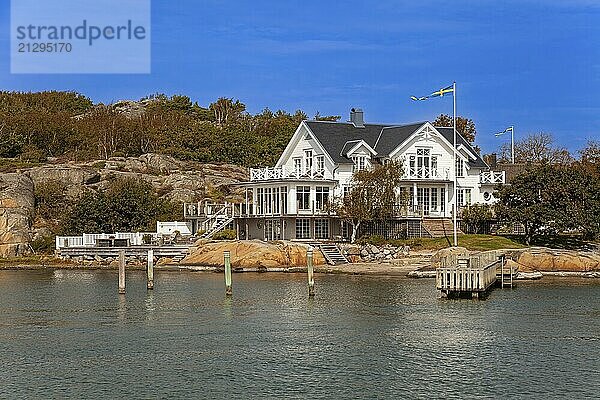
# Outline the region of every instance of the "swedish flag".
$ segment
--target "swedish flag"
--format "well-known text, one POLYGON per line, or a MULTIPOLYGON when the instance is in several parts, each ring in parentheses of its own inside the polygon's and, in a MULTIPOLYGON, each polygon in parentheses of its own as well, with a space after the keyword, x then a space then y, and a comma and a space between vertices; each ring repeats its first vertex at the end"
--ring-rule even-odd
POLYGON ((511 132, 512 133, 514 128, 512 126, 505 129, 505 130, 501 132, 495 133, 495 136, 498 137, 508 132, 511 132))
POLYGON ((419 97, 411 96, 411 99, 415 101, 420 101, 435 97, 442 97, 446 94, 453 93, 454 89, 453 85, 449 85, 451 86, 446 87, 434 92, 427 96, 419 97))

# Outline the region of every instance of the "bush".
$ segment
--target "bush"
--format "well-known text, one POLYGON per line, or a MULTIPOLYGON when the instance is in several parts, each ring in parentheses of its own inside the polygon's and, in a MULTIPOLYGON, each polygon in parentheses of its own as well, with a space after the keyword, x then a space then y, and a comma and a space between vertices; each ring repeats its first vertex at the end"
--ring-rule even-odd
POLYGON ((237 233, 235 230, 231 229, 227 229, 220 231, 213 235, 212 239, 215 240, 235 240, 237 237, 237 233))
POLYGON ((26 162, 35 163, 42 163, 47 161, 46 153, 38 148, 34 146, 26 146, 23 153, 21 155, 21 159, 26 162))
POLYGON ((51 235, 42 236, 35 239, 31 244, 32 248, 35 253, 52 253, 55 248, 55 236, 51 235))
POLYGON ((95 193, 87 193, 72 208, 64 224, 64 234, 81 234, 85 232, 116 232, 121 231, 130 232, 150 230, 154 228, 157 220, 163 221, 176 220, 180 213, 179 205, 159 197, 153 192, 152 187, 149 183, 131 178, 123 178, 112 181, 106 190, 95 193))
POLYGON ((377 246, 381 246, 387 243, 388 242, 383 236, 379 235, 369 235, 371 236, 366 236, 362 237, 358 240, 358 244, 369 244, 377 246))

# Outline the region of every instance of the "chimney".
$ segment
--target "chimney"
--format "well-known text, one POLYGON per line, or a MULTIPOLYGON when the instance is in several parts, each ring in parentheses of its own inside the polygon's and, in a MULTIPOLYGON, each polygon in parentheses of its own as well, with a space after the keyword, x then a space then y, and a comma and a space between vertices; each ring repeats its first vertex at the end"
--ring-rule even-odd
POLYGON ((350 112, 350 121, 355 127, 364 128, 364 118, 362 109, 358 108, 352 108, 350 112))

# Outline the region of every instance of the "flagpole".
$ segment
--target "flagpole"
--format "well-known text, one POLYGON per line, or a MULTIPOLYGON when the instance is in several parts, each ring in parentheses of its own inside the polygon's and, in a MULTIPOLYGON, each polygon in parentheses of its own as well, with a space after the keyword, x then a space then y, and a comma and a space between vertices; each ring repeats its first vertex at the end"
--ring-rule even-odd
POLYGON ((456 138, 456 83, 454 80, 453 85, 453 146, 454 146, 453 150, 455 171, 454 172, 454 190, 453 213, 453 226, 454 246, 457 247, 458 246, 457 231, 457 176, 456 165, 457 161, 456 138))
POLYGON ((511 156, 512 164, 516 163, 515 162, 514 144, 514 126, 511 126, 511 156))

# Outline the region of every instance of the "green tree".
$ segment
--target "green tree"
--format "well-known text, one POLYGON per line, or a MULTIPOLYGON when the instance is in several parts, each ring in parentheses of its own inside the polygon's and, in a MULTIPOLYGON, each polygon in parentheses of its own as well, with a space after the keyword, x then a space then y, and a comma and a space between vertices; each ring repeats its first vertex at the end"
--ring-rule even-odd
POLYGON ((353 175, 348 192, 340 199, 334 199, 330 205, 330 210, 343 220, 352 226, 351 242, 354 243, 361 224, 366 221, 379 220, 384 220, 395 215, 395 207, 398 202, 398 190, 403 174, 402 164, 398 162, 391 162, 384 165, 376 165, 370 169, 359 171, 353 175))
POLYGON ((113 181, 106 190, 85 194, 70 212, 63 229, 68 234, 81 234, 85 232, 100 232, 113 233, 119 231, 134 232, 154 229, 157 220, 172 220, 180 217, 179 206, 167 200, 160 198, 154 193, 150 184, 133 178, 121 178, 113 181))
POLYGON ((566 230, 578 230, 587 238, 597 237, 600 231, 600 200, 597 195, 600 190, 600 181, 598 177, 592 176, 583 169, 575 166, 552 165, 548 164, 533 167, 514 178, 511 184, 500 187, 495 196, 500 200, 495 206, 496 213, 501 221, 522 223, 525 228, 526 243, 530 244, 532 239, 537 235, 553 235, 566 230))
MULTIPOLYGON (((456 125, 456 130, 470 143, 474 143, 477 132, 473 120, 463 117, 457 116, 456 125)), ((440 114, 433 123, 434 126, 441 127, 453 127, 453 117, 445 114, 440 114)))
POLYGON ((484 233, 485 223, 493 218, 492 206, 484 204, 474 204, 462 209, 461 214, 462 221, 472 230, 477 234, 484 233))
MULTIPOLYGON (((566 148, 556 146, 553 136, 548 133, 540 132, 538 133, 530 134, 521 139, 515 141, 515 146, 514 150, 516 163, 526 163, 537 164, 541 163, 560 164, 569 164, 574 160, 566 148)), ((510 146, 507 142, 500 147, 500 160, 511 160, 510 146)))

